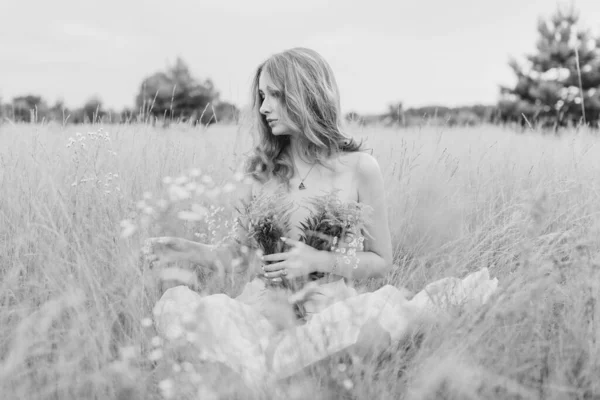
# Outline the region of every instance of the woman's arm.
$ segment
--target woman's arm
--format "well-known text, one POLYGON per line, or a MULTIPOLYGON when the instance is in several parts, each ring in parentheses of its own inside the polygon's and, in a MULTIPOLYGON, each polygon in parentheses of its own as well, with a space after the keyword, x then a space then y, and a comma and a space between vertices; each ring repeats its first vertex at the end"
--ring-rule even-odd
MULTIPOLYGON (((218 245, 211 245, 175 237, 158 237, 147 239, 146 245, 142 251, 147 259, 151 264, 156 266, 165 265, 179 261, 187 261, 197 265, 198 268, 204 268, 212 270, 219 269, 231 265, 235 257, 239 256, 240 246, 235 240, 218 245)), ((250 201, 258 183, 259 182, 255 181, 249 184, 243 184, 237 193, 237 201, 240 206, 245 201, 250 201)), ((236 236, 243 237, 243 233, 239 227, 240 230, 236 236)))
POLYGON ((228 262, 232 252, 228 244, 216 245, 209 245, 198 242, 190 241, 187 257, 187 261, 191 262, 200 268, 204 267, 213 270, 217 269, 219 263, 226 263, 228 262))
MULTIPOLYGON (((200 266, 204 266, 213 269, 220 267, 218 263, 230 265, 238 252, 240 246, 237 240, 245 235, 242 229, 239 225, 234 239, 219 245, 209 245, 198 242, 192 242, 190 255, 189 256, 189 261, 200 266)), ((241 208, 244 204, 251 201, 255 192, 258 188, 259 182, 255 179, 250 183, 246 183, 242 184, 237 193, 237 206, 241 208)))
POLYGON ((387 214, 387 207, 385 196, 383 178, 377 159, 366 153, 359 153, 359 159, 356 170, 356 177, 358 192, 358 201, 372 208, 373 212, 370 220, 365 227, 368 233, 364 241, 364 251, 358 252, 352 256, 346 256, 338 253, 324 252, 323 257, 325 261, 319 268, 319 272, 324 272, 359 280, 372 277, 383 277, 389 272, 393 263, 393 254, 387 214), (348 265, 345 260, 349 260, 348 265))

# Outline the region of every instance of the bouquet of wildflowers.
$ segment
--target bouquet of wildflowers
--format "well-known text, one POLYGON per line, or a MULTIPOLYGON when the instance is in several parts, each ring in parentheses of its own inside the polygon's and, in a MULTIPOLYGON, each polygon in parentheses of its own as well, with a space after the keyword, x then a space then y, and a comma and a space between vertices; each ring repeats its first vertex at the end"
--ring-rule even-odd
MULTIPOLYGON (((333 193, 313 198, 311 202, 315 212, 301 224, 302 235, 300 240, 318 250, 333 251, 343 254, 344 262, 350 263, 352 261, 357 265, 356 251, 362 246, 363 239, 362 234, 367 234, 365 225, 368 221, 369 208, 363 204, 354 201, 342 202, 337 195, 337 191, 333 193)), ((319 279, 325 275, 321 273, 314 273, 309 276, 310 280, 319 279)))
MULTIPOLYGON (((290 213, 292 206, 291 201, 287 200, 283 192, 278 192, 274 194, 261 193, 248 202, 244 202, 238 210, 239 215, 237 221, 237 225, 245 236, 241 239, 238 234, 238 240, 243 244, 253 249, 257 249, 264 254, 271 254, 283 252, 289 250, 289 245, 282 241, 281 237, 286 236, 290 230, 290 213)), ((283 287, 287 286, 284 280, 283 287)))
MULTIPOLYGON (((299 240, 318 250, 333 251, 343 254, 344 262, 349 263, 353 261, 357 264, 356 252, 362 244, 363 240, 362 234, 366 234, 365 225, 368 221, 369 208, 363 204, 356 202, 342 202, 337 195, 337 191, 327 195, 314 197, 309 203, 315 211, 304 221, 300 223, 302 234, 299 240)), ((238 225, 245 233, 245 244, 251 248, 259 249, 264 254, 270 254, 288 251, 289 246, 280 240, 281 236, 286 236, 290 229, 290 212, 292 205, 283 192, 273 194, 262 193, 243 206, 239 211, 238 225)), ((293 282, 284 279, 283 286, 295 291, 306 282, 297 279, 293 282)), ((324 274, 312 273, 308 280, 315 280, 321 278, 324 274)))

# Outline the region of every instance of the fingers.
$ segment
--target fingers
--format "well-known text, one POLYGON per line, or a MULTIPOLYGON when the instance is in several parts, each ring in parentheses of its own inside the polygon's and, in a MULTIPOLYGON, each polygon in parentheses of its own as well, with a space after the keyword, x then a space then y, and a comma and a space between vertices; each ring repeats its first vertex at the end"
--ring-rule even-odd
POLYGON ((152 253, 153 249, 153 244, 152 239, 146 239, 140 251, 142 255, 147 255, 152 253))
POLYGON ((158 260, 158 256, 154 253, 153 249, 152 242, 150 239, 146 239, 140 251, 140 260, 143 262, 148 263, 151 269, 153 265, 152 265, 154 261, 158 260))
POLYGON ((290 256, 291 255, 287 252, 283 252, 285 253, 276 253, 262 256, 262 260, 265 261, 272 261, 270 262, 277 261, 282 261, 287 260, 290 256))
POLYGON ((151 270, 152 269, 160 265, 160 260, 159 256, 153 253, 149 253, 142 256, 142 258, 143 262, 147 263, 147 264, 151 270))
POLYGON ((280 278, 287 276, 288 272, 285 267, 285 263, 281 262, 282 263, 278 263, 267 265, 263 265, 262 269, 264 273, 265 278, 271 279, 275 279, 280 278))
POLYGON ((150 254, 146 256, 145 259, 147 262, 151 263, 159 260, 159 259, 158 255, 154 254, 150 254))
MULTIPOLYGON (((262 261, 270 261, 272 262, 283 261, 288 259, 299 252, 292 250, 280 253, 276 253, 262 256, 262 261)), ((295 249, 297 249, 305 245, 303 242, 298 241, 283 237, 282 236, 281 240, 295 249)))
POLYGON ((162 269, 163 266, 166 266, 166 264, 160 261, 162 260, 159 259, 154 260, 149 262, 149 268, 152 269, 162 269))
POLYGON ((161 244, 163 246, 170 246, 173 242, 173 238, 169 237, 156 237, 152 238, 149 238, 145 240, 140 252, 143 260, 148 263, 150 269, 161 266, 166 261, 161 259, 159 248, 161 244))
POLYGON ((286 264, 285 262, 278 262, 271 264, 263 265, 263 271, 268 272, 274 272, 280 270, 284 268, 286 264))
POLYGON ((264 277, 270 279, 286 277, 288 274, 286 268, 271 272, 265 272, 264 277))
POLYGON ((165 247, 173 246, 176 242, 175 238, 171 237, 163 236, 165 237, 157 237, 149 238, 144 241, 144 245, 142 249, 143 252, 153 252, 157 247, 162 246, 167 246, 165 247))

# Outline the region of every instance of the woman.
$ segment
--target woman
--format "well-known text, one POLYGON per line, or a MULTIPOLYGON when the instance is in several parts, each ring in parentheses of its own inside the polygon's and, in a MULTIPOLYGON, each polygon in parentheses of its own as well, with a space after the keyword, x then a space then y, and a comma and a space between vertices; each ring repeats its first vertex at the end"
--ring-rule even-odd
MULTIPOLYGON (((235 300, 221 294, 203 297, 182 286, 167 290, 154 309, 157 328, 167 336, 177 336, 181 320, 188 311, 204 322, 203 337, 213 337, 197 344, 205 358, 225 363, 252 382, 269 377, 282 378, 296 373, 304 367, 357 343, 367 328, 379 330, 388 341, 396 341, 404 336, 420 312, 433 302, 428 293, 435 291, 444 299, 456 302, 472 298, 485 301, 496 285, 496 280, 490 281, 486 269, 463 280, 449 279, 436 282, 408 302, 400 290, 388 285, 372 293, 359 294, 345 283, 376 277, 385 277, 392 267, 392 247, 387 217, 383 179, 376 159, 364 152, 361 144, 346 136, 340 129, 341 117, 338 88, 331 67, 317 52, 303 48, 295 48, 274 55, 259 66, 255 75, 252 90, 254 101, 253 112, 257 122, 258 144, 247 164, 247 172, 255 179, 245 198, 247 204, 259 196, 272 196, 290 202, 288 230, 278 251, 263 255, 263 279, 253 280, 235 300), (331 248, 316 249, 307 244, 306 224, 316 213, 314 199, 333 194, 341 205, 355 205, 371 210, 369 218, 349 224, 331 248), (312 283, 300 290, 296 297, 310 297, 303 304, 302 312, 307 322, 280 331, 268 320, 263 301, 272 284, 299 281, 312 283), (456 289, 449 286, 459 283, 456 289)), ((183 259, 205 266, 212 266, 228 254, 228 250, 175 238, 155 238, 148 241, 147 258, 154 264, 164 264, 183 259)))

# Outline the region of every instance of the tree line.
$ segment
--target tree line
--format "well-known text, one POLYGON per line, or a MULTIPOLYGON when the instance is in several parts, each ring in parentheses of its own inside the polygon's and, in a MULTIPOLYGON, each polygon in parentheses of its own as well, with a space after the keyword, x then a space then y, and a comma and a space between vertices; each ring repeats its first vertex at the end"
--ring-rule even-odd
MULTIPOLYGON (((539 19, 537 25, 538 37, 535 53, 526 55, 521 62, 514 58, 508 62, 516 77, 516 85, 499 87, 499 101, 493 105, 477 105, 458 107, 431 106, 405 109, 402 102, 390 104, 387 111, 375 115, 362 115, 356 112, 346 113, 346 120, 361 124, 381 124, 395 126, 412 126, 424 123, 446 125, 475 125, 483 123, 509 124, 519 124, 523 127, 559 128, 584 125, 598 128, 600 120, 600 37, 595 37, 589 29, 579 25, 579 12, 572 6, 558 8, 549 19, 539 19)), ((175 64, 144 79, 135 98, 135 108, 117 111, 104 108, 101 99, 92 97, 81 108, 69 109, 60 101, 50 107, 40 96, 28 95, 16 97, 8 104, 3 104, 0 98, 0 122, 4 118, 27 122, 39 122, 43 120, 53 120, 65 123, 114 122, 161 122, 182 121, 206 124, 217 122, 236 122, 239 116, 239 110, 235 105, 220 100, 218 92, 210 79, 199 80, 191 74, 189 67, 182 59, 177 59, 175 64)))
POLYGON ((65 106, 62 101, 58 101, 53 105, 49 105, 41 96, 32 94, 15 97, 10 103, 4 104, 0 101, 0 121, 2 117, 21 122, 30 122, 55 121, 63 123, 102 123, 156 122, 167 123, 178 121, 206 124, 218 122, 235 122, 240 114, 238 108, 233 104, 220 100, 219 93, 210 79, 200 81, 192 75, 188 65, 179 57, 175 63, 164 71, 156 72, 143 80, 135 99, 135 107, 121 110, 107 109, 100 98, 92 97, 81 107, 72 109, 65 106))

